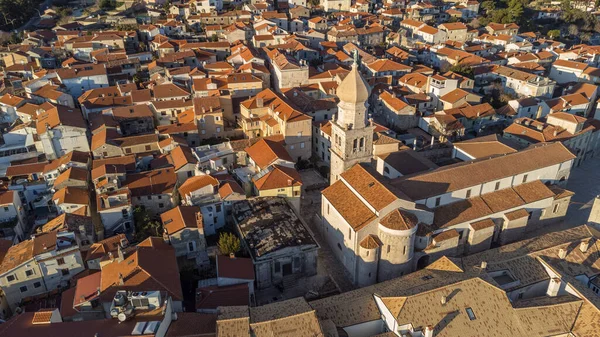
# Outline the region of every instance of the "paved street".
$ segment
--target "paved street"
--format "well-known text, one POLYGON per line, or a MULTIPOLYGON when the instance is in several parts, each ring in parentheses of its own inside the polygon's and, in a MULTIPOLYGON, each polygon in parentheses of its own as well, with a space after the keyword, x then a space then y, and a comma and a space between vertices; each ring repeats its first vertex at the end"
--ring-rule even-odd
POLYGON ((558 231, 579 226, 586 223, 595 197, 600 194, 600 157, 596 157, 588 160, 578 167, 573 169, 567 184, 567 189, 575 193, 571 200, 567 214, 564 221, 541 228, 525 233, 523 239, 530 238, 544 234, 558 231))
MULTIPOLYGON (((310 228, 321 248, 319 250, 317 266, 318 269, 317 274, 324 275, 329 275, 342 293, 356 288, 350 280, 343 267, 334 255, 325 239, 321 234, 320 229, 320 219, 315 215, 320 213, 321 197, 321 190, 312 190, 307 192, 303 192, 303 196, 301 208, 301 215, 310 228)), ((310 181, 312 185, 319 182, 315 180, 315 171, 306 171, 301 173, 303 182, 310 181)))

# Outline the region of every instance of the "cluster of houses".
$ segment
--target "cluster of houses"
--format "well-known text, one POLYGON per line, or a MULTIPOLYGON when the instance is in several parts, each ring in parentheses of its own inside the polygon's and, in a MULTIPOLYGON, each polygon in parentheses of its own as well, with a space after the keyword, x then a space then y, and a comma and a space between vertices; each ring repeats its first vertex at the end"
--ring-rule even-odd
MULTIPOLYGON (((59 23, 56 11, 46 9, 33 31, 25 32, 23 42, 2 47, 0 55, 0 291, 0 335, 10 337, 29 332, 36 335, 119 336, 448 336, 485 334, 491 336, 598 336, 600 273, 598 218, 600 203, 594 204, 590 224, 522 242, 524 233, 565 220, 573 192, 566 189, 572 169, 597 156, 600 149, 600 114, 597 101, 600 82, 600 48, 589 44, 567 45, 521 29, 517 24, 469 25, 481 10, 479 1, 413 1, 323 0, 318 7, 303 0, 242 2, 215 0, 118 4, 124 8, 59 23), (355 290, 320 299, 294 298, 262 306, 261 294, 295 288, 299 280, 319 275, 320 254, 329 254, 355 290), (216 246, 220 233, 231 232, 240 240, 240 252, 222 255, 216 246), (207 277, 182 279, 190 267, 207 277), (320 182, 302 180, 319 171, 320 182), (132 19, 130 13, 141 5, 143 14, 132 19), (157 224, 154 234, 147 227, 157 224)), ((536 11, 538 20, 554 20, 558 9, 536 11)))

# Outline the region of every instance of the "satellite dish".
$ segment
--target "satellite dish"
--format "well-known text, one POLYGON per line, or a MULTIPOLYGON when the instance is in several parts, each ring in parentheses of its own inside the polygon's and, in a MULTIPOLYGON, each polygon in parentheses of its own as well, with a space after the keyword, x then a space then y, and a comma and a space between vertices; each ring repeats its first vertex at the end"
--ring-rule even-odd
POLYGON ((127 320, 127 316, 124 312, 120 312, 117 317, 120 322, 123 322, 127 320))

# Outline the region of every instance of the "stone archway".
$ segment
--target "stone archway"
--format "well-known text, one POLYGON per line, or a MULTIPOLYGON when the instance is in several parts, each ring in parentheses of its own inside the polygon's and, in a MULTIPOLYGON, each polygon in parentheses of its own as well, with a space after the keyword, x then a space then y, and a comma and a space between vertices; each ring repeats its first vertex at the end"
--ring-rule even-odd
POLYGON ((430 262, 430 256, 428 255, 424 255, 420 257, 417 262, 417 270, 420 270, 426 267, 430 262))

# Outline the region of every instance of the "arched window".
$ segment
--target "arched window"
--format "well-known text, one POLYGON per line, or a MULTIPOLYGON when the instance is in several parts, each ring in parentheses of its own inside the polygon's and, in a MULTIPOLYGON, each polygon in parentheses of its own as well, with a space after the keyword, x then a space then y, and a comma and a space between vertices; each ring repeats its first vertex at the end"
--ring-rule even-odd
POLYGON ((353 150, 356 150, 357 149, 358 139, 354 139, 353 144, 353 150))
POLYGON ((365 138, 363 137, 361 138, 360 139, 360 146, 358 146, 362 149, 364 146, 365 138))

